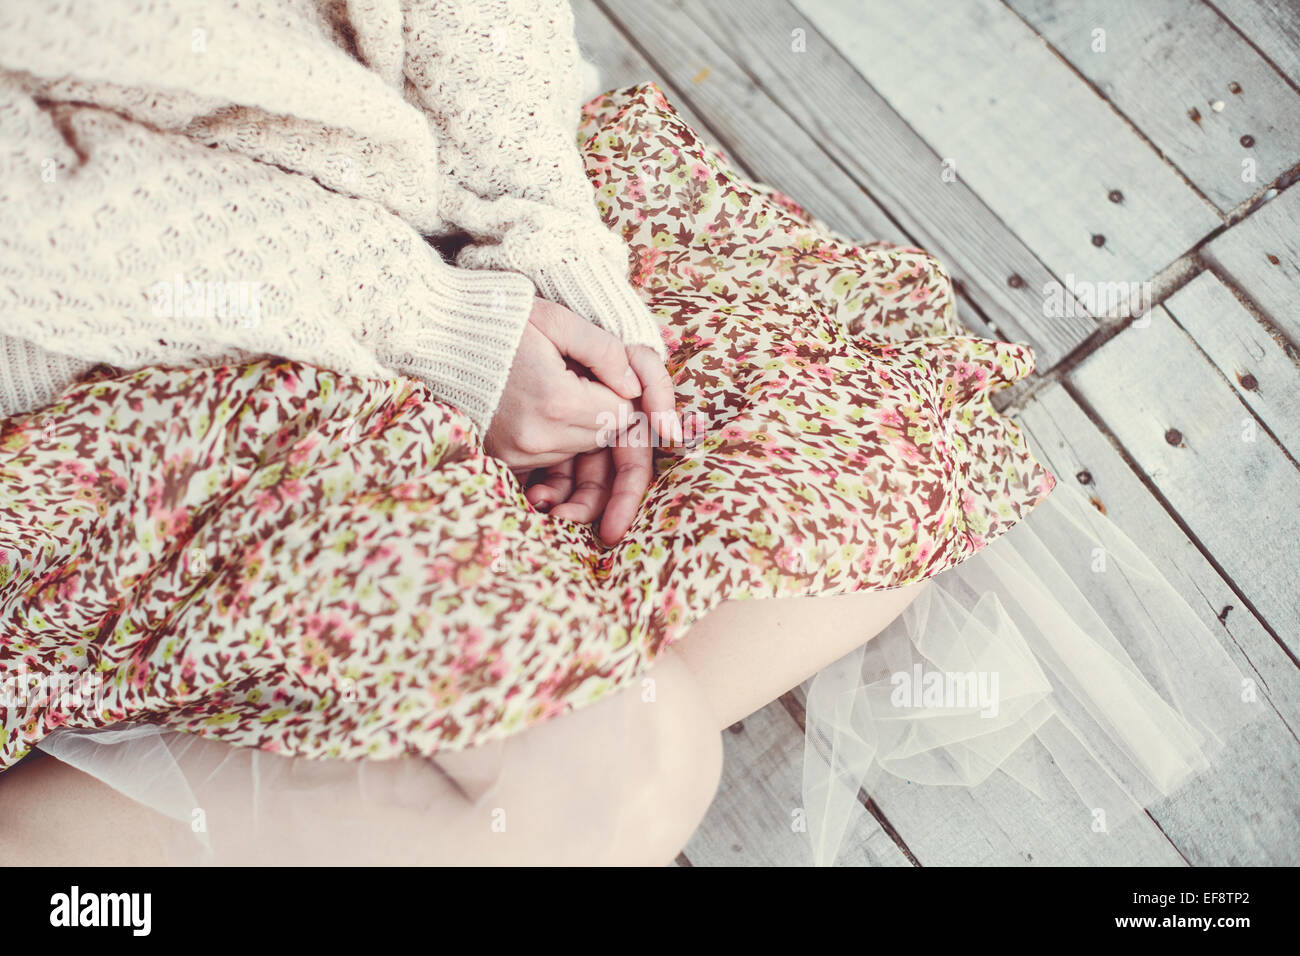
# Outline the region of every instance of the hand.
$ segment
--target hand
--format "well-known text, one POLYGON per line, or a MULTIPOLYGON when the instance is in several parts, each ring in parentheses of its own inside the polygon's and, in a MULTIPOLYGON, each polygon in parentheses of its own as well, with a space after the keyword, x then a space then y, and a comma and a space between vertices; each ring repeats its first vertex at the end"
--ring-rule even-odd
POLYGON ((608 546, 621 538, 631 525, 653 477, 653 432, 663 444, 684 444, 683 426, 675 408, 673 381, 654 350, 641 345, 628 348, 629 362, 636 371, 643 390, 640 404, 645 415, 629 417, 626 430, 607 436, 610 447, 584 453, 551 466, 540 480, 528 488, 526 495, 531 504, 568 520, 587 522, 601 518, 599 536, 608 546))
POLYGON ((685 441, 683 425, 676 409, 674 385, 670 374, 654 349, 643 345, 635 345, 627 348, 628 361, 638 378, 641 389, 641 409, 648 415, 651 427, 664 445, 682 445, 685 441))
POLYGON ((624 346, 617 338, 564 307, 536 297, 498 407, 484 439, 484 449, 518 472, 552 465, 601 447, 601 436, 609 421, 625 421, 636 414, 630 402, 644 394, 641 381, 624 346), (589 369, 596 381, 582 373, 589 369))

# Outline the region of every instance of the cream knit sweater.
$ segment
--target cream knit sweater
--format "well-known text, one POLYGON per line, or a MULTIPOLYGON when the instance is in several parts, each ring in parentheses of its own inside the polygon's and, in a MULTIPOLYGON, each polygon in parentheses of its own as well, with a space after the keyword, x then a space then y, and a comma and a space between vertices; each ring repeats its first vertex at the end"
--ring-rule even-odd
POLYGON ((657 324, 628 282, 627 247, 601 223, 575 141, 583 67, 567 0, 4 0, 0 5, 0 416, 36 409, 96 362, 123 367, 205 364, 271 354, 372 378, 400 373, 419 378, 485 429, 494 413, 535 294, 559 302, 631 343, 663 349, 657 324), (473 239, 449 265, 425 239, 458 232, 473 239))

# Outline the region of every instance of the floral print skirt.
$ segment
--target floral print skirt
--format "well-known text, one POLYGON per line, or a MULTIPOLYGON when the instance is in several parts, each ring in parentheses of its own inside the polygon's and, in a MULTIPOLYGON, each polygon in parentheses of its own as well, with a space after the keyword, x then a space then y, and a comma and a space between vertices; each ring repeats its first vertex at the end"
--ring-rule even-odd
POLYGON ((652 83, 597 97, 584 108, 579 138, 604 221, 630 243, 632 280, 662 323, 680 408, 700 440, 690 448, 656 449, 656 479, 629 534, 606 550, 589 527, 533 510, 516 475, 485 452, 470 420, 410 379, 366 380, 279 360, 193 369, 103 370, 68 388, 54 404, 0 425, 0 769, 12 765, 52 730, 143 721, 281 755, 384 758, 473 747, 602 698, 635 678, 720 601, 892 589, 936 575, 978 552, 1026 515, 1054 486, 1013 423, 990 406, 989 395, 1031 372, 1030 348, 968 336, 957 321, 952 285, 942 266, 922 250, 842 239, 781 193, 743 179, 679 117, 652 83))

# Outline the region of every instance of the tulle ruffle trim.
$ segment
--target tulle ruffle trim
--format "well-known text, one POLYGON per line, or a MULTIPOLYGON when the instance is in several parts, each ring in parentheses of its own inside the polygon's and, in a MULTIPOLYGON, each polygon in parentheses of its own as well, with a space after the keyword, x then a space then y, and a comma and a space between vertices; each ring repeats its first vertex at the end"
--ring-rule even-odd
POLYGON ((1232 736, 1263 714, 1248 682, 1211 631, 1128 537, 1072 489, 1062 486, 995 544, 933 579, 920 597, 878 637, 819 673, 804 686, 806 748, 802 789, 815 863, 834 864, 867 812, 865 799, 889 777, 931 787, 978 787, 1003 773, 1025 787, 1027 812, 1042 811, 1068 793, 1081 834, 1114 831, 1209 768, 1232 736))

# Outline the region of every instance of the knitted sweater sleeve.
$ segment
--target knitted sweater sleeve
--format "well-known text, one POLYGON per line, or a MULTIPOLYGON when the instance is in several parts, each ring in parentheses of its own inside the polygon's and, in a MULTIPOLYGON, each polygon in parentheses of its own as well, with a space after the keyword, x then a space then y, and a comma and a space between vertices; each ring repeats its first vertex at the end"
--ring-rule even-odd
POLYGON ((601 221, 576 139, 581 97, 581 63, 569 0, 404 0, 405 66, 408 94, 427 113, 439 143, 439 166, 444 189, 442 215, 474 237, 459 253, 456 264, 467 268, 512 270, 530 277, 543 297, 556 301, 620 337, 625 343, 649 345, 666 358, 658 324, 629 282, 628 246, 601 221))
POLYGON ((184 366, 275 355, 369 378, 404 373, 423 380, 437 397, 459 407, 483 430, 496 408, 533 302, 534 287, 525 275, 460 269, 447 264, 410 225, 378 204, 337 195, 310 180, 228 150, 207 148, 185 137, 153 130, 110 111, 74 104, 39 104, 14 75, 0 74, 0 274, 0 416, 25 412, 49 402, 75 375, 96 361, 131 369, 153 364, 184 366))

